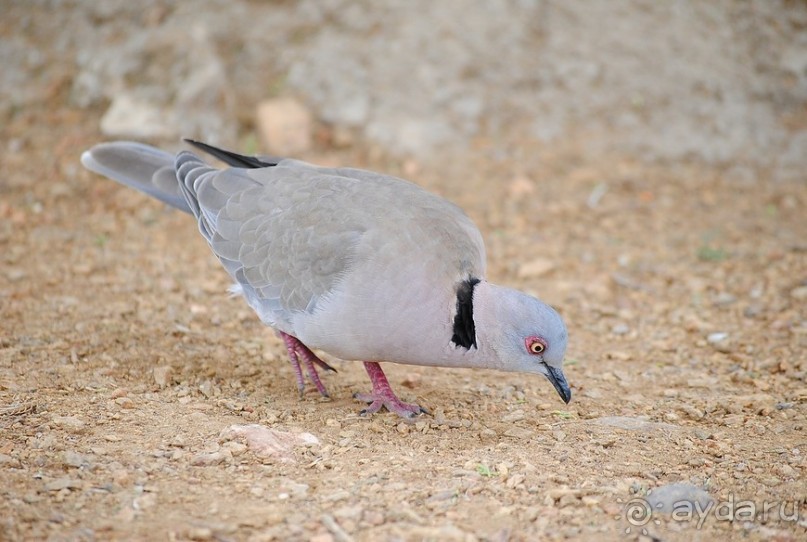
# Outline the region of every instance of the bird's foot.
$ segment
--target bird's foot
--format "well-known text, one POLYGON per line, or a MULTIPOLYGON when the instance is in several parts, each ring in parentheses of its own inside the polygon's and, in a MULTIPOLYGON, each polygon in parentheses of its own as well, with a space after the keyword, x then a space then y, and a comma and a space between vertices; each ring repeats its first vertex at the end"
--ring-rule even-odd
POLYGON ((371 393, 365 394, 357 393, 353 396, 358 400, 364 402, 369 403, 368 407, 361 410, 359 414, 363 416, 373 414, 379 411, 382 407, 386 407, 388 411, 393 412, 406 419, 412 419, 422 413, 428 412, 417 404, 403 402, 393 394, 388 396, 371 393))
POLYGON ((357 400, 369 403, 369 406, 361 411, 359 415, 368 415, 376 413, 383 407, 407 420, 412 420, 418 415, 422 413, 428 414, 428 411, 416 404, 403 402, 398 398, 392 390, 384 373, 379 364, 375 362, 365 362, 364 364, 373 386, 372 392, 365 394, 358 393, 353 395, 357 400))
POLYGON ((286 346, 287 350, 295 375, 300 396, 302 397, 305 389, 305 380, 303 374, 302 367, 305 367, 307 373, 311 381, 323 397, 330 397, 324 385, 321 381, 317 371, 317 366, 329 372, 336 372, 336 370, 328 364, 320 359, 306 346, 296 338, 283 332, 279 332, 286 346))

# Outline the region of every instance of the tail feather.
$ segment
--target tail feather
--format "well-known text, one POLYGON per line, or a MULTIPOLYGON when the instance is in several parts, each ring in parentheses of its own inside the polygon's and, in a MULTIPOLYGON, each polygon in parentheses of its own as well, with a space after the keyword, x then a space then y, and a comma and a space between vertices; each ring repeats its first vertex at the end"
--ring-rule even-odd
POLYGON ((191 209, 181 191, 177 180, 174 163, 174 155, 150 146, 133 142, 112 142, 97 145, 82 154, 81 161, 86 168, 128 186, 132 187, 191 215, 191 209))

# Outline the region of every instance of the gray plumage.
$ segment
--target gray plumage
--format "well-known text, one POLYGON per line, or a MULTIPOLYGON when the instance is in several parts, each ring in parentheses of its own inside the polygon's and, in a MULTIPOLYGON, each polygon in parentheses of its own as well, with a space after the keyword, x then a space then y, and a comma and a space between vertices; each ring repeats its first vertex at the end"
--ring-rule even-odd
POLYGON ((98 145, 81 156, 85 167, 142 191, 196 217, 200 231, 235 283, 236 287, 264 323, 312 348, 318 348, 340 358, 440 366, 481 367, 546 374, 567 402, 570 395, 561 368, 566 345, 566 327, 554 310, 530 296, 485 282, 485 249, 479 230, 460 208, 403 179, 357 169, 319 167, 295 160, 281 159, 265 167, 215 169, 187 150, 175 155, 139 143, 119 142, 98 145), (450 341, 457 311, 457 288, 468 279, 482 280, 473 289, 473 318, 477 346, 466 348, 450 341), (527 351, 524 340, 538 336, 547 346, 539 356, 527 351))

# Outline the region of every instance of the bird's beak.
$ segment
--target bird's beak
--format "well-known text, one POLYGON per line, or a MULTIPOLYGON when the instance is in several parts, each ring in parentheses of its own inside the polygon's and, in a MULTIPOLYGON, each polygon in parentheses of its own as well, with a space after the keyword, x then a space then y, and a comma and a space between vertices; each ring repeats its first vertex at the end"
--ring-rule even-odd
POLYGON ((567 404, 571 401, 571 391, 567 381, 562 371, 562 370, 546 365, 547 371, 546 376, 552 384, 564 402, 567 404))

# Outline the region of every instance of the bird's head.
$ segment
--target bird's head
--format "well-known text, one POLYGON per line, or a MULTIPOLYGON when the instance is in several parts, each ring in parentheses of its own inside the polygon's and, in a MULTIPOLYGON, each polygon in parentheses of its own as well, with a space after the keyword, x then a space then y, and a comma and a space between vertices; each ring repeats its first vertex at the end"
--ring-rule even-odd
POLYGON ((480 345, 488 346, 499 363, 497 367, 501 370, 542 374, 550 381, 564 402, 568 403, 571 399, 571 391, 562 369, 567 343, 567 332, 565 324, 556 310, 536 298, 519 291, 482 282, 477 288, 474 296, 476 329, 480 345))

